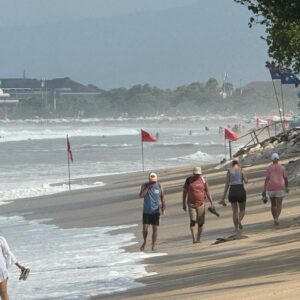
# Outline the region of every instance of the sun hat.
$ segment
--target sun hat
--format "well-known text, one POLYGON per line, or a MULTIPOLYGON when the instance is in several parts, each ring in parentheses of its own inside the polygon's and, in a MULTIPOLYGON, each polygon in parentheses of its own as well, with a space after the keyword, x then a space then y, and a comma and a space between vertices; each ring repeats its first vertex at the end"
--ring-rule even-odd
POLYGON ((193 172, 194 175, 202 175, 202 171, 201 167, 194 167, 193 172))
POLYGON ((279 160, 279 156, 278 153, 273 153, 271 156, 271 160, 274 161, 275 160, 279 160))

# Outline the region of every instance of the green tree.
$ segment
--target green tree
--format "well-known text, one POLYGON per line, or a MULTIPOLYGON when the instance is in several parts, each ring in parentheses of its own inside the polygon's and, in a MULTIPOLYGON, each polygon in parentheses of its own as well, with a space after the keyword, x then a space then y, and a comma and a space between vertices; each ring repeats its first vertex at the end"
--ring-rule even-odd
POLYGON ((217 91, 218 87, 218 81, 214 78, 209 78, 206 84, 206 88, 210 91, 217 91))
POLYGON ((300 0, 295 0, 233 0, 236 2, 246 6, 255 15, 250 18, 249 25, 251 27, 256 24, 261 24, 266 26, 266 36, 262 37, 267 43, 269 56, 275 60, 279 64, 287 67, 291 67, 297 74, 300 70, 300 0))

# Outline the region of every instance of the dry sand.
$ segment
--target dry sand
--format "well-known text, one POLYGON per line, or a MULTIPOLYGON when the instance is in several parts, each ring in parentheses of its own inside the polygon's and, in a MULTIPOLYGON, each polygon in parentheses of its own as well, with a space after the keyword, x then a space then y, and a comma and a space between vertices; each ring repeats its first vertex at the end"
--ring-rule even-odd
MULTIPOLYGON (((246 214, 244 221, 244 233, 248 238, 215 245, 211 244, 219 237, 228 237, 233 231, 230 206, 222 207, 216 203, 216 207, 221 214, 219 218, 207 212, 202 242, 198 244, 192 244, 189 229, 189 217, 182 209, 182 186, 186 177, 191 173, 192 166, 158 171, 160 181, 165 187, 167 199, 167 214, 161 218, 161 225, 159 229, 158 248, 157 252, 167 253, 168 255, 147 259, 147 270, 158 273, 138 280, 146 285, 140 288, 129 290, 118 294, 99 296, 92 299, 244 299, 299 299, 300 289, 300 212, 299 197, 300 191, 296 188, 291 188, 288 197, 284 198, 283 210, 279 226, 275 228, 271 219, 269 203, 265 205, 261 203, 260 196, 264 179, 264 171, 267 164, 262 164, 246 168, 250 182, 247 186, 248 196, 246 214)), ((16 201, 1 207, 2 215, 23 215, 28 219, 39 219, 52 218, 51 222, 63 228, 86 227, 133 224, 141 224, 142 199, 137 198, 140 186, 145 180, 147 174, 136 173, 128 175, 112 176, 100 179, 108 184, 104 187, 55 195, 16 201)), ((205 171, 215 203, 220 200, 224 188, 225 170, 214 170, 211 166, 207 166, 205 171)), ((138 251, 141 240, 141 226, 127 229, 136 235, 139 244, 129 247, 127 251, 138 251)), ((146 251, 150 251, 150 239, 146 251)))

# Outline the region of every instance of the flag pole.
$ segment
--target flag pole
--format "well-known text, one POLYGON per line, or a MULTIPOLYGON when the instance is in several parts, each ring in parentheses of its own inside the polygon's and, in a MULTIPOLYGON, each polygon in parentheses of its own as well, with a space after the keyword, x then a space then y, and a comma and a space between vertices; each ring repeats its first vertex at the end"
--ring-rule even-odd
POLYGON ((232 153, 231 144, 231 140, 228 140, 229 146, 229 153, 230 161, 232 158, 232 153))
POLYGON ((141 141, 142 147, 142 170, 144 173, 144 156, 143 145, 143 141, 141 141))
POLYGON ((285 120, 285 115, 284 100, 283 94, 282 81, 281 83, 281 93, 282 107, 282 111, 284 122, 285 120))
POLYGON ((283 132, 285 131, 283 123, 282 114, 280 108, 279 100, 278 97, 274 82, 273 78, 272 80, 273 87, 274 89, 275 95, 277 102, 279 113, 280 118, 283 132))
POLYGON ((144 173, 144 154, 143 143, 146 142, 156 142, 157 140, 158 139, 142 129, 141 130, 141 142, 142 158, 142 170, 144 173))
POLYGON ((226 144, 226 139, 224 135, 224 139, 225 153, 225 161, 226 159, 226 151, 227 153, 226 144))
MULTIPOLYGON (((71 190, 71 186, 70 173, 70 155, 68 149, 67 150, 68 164, 68 177, 69 191, 71 190)), ((68 134, 67 136, 67 143, 68 141, 68 134)))

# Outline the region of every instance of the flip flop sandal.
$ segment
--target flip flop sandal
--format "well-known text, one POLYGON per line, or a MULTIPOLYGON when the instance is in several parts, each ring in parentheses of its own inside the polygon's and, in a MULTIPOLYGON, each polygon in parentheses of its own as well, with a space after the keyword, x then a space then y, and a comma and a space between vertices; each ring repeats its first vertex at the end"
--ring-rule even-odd
POLYGON ((208 211, 217 216, 218 218, 220 215, 216 210, 215 208, 209 207, 208 206, 208 211))
POLYGON ((227 203, 224 201, 222 200, 217 203, 225 207, 226 205, 227 207, 227 203))
POLYGON ((26 280, 30 272, 30 269, 28 268, 24 268, 23 270, 22 268, 21 274, 19 278, 19 280, 26 280))

